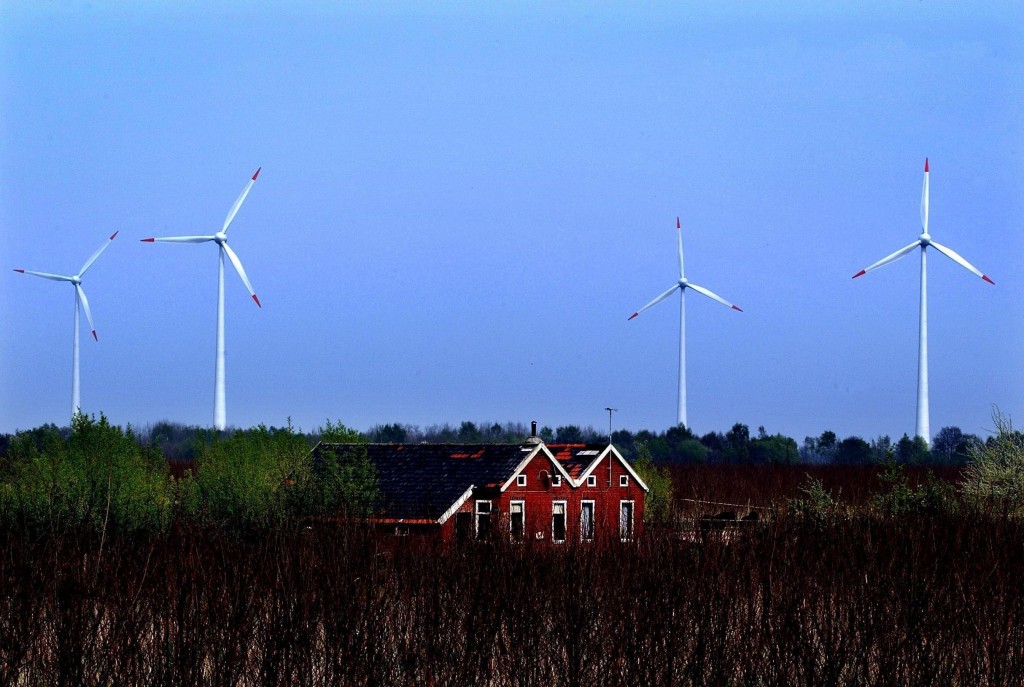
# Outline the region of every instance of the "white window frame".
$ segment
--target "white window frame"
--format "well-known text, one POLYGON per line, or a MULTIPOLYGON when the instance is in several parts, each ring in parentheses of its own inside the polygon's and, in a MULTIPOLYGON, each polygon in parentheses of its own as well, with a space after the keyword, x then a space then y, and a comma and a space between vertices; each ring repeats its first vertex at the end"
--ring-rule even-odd
POLYGON ((527 475, 523 474, 517 476, 517 487, 523 487, 527 486, 527 475))
POLYGON ((624 474, 620 475, 619 486, 622 487, 629 487, 629 476, 624 474))
POLYGON ((511 500, 509 503, 509 533, 510 539, 514 542, 526 540, 526 531, 525 500, 511 500), (517 505, 521 507, 522 523, 523 526, 521 539, 517 540, 513 531, 513 521, 512 516, 517 505))
POLYGON ((589 542, 595 540, 596 530, 596 502, 593 500, 582 500, 580 510, 580 539, 585 542, 589 542), (584 526, 583 515, 586 505, 590 505, 590 523, 591 527, 590 538, 586 537, 586 531, 584 526))
POLYGON ((552 487, 560 487, 562 483, 562 478, 560 474, 554 474, 552 477, 552 487))
POLYGON ((594 475, 588 475, 587 480, 587 487, 597 487, 597 477, 594 475))
POLYGON ((479 540, 479 524, 481 515, 491 516, 493 513, 493 506, 491 500, 476 500, 474 507, 474 538, 479 540), (487 510, 482 512, 481 508, 481 504, 487 504, 487 510))
POLYGON ((563 500, 552 501, 551 531, 552 543, 561 544, 567 540, 568 528, 568 515, 567 502, 563 500), (555 509, 556 505, 561 505, 562 509, 562 513, 564 521, 563 526, 564 530, 562 539, 556 539, 555 530, 555 509))
POLYGON ((620 541, 626 542, 631 541, 635 538, 635 502, 631 499, 619 500, 619 510, 618 514, 619 526, 619 535, 620 541), (630 515, 629 528, 630 536, 626 538, 624 531, 624 521, 622 516, 624 504, 630 504, 630 515))

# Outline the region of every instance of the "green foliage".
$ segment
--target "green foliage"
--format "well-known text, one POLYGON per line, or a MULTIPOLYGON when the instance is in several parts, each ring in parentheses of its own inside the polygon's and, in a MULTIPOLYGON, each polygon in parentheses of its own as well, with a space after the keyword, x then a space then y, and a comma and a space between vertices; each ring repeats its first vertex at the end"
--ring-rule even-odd
POLYGON ((916 465, 924 464, 929 462, 931 458, 928 445, 923 438, 916 436, 912 439, 905 433, 895 446, 895 456, 898 462, 905 464, 916 465))
POLYGON ((757 464, 788 465, 800 462, 799 453, 795 440, 780 434, 769 436, 762 430, 759 437, 751 441, 749 452, 751 462, 757 464))
POLYGON ((845 513, 845 509, 839 500, 828 491, 820 480, 807 475, 805 483, 799 487, 799 491, 805 496, 799 498, 789 499, 787 503, 787 510, 790 515, 816 522, 824 522, 835 518, 845 513))
POLYGON ((73 418, 70 436, 66 438, 54 428, 46 430, 42 435, 29 433, 17 435, 11 447, 8 469, 0 496, 3 500, 2 514, 6 520, 16 519, 30 527, 82 527, 99 531, 119 531, 160 530, 168 524, 171 512, 171 485, 165 462, 159 452, 139 446, 130 428, 126 430, 110 425, 106 417, 101 414, 99 421, 79 413, 73 418))
POLYGON ((328 419, 323 427, 319 429, 319 433, 321 441, 329 443, 366 443, 367 439, 362 433, 355 429, 346 426, 341 422, 333 423, 328 419))
POLYGON ((666 468, 655 465, 646 443, 637 443, 634 448, 636 457, 633 462, 633 467, 649 489, 645 498, 644 518, 645 522, 657 524, 666 524, 671 520, 672 508, 673 487, 670 472, 666 468))
POLYGON ((954 515, 959 511, 959 505, 956 496, 956 491, 952 484, 938 478, 929 470, 926 478, 916 490, 910 486, 903 465, 892 462, 887 462, 879 479, 886 490, 873 495, 870 506, 876 514, 892 517, 954 515))
POLYGON ((309 447, 304 436, 297 434, 290 424, 284 428, 267 428, 264 424, 247 431, 239 430, 227 437, 211 432, 201 436, 196 450, 195 472, 179 482, 179 492, 184 514, 197 522, 237 526, 244 529, 262 529, 275 524, 286 516, 290 507, 301 507, 303 500, 301 491, 292 488, 309 480, 309 447))
POLYGON ((995 435, 988 438, 984 445, 974 446, 971 450, 971 462, 965 472, 963 494, 975 508, 1017 516, 1024 515, 1024 433, 1014 429, 1010 418, 994 407, 992 415, 996 430, 995 435))

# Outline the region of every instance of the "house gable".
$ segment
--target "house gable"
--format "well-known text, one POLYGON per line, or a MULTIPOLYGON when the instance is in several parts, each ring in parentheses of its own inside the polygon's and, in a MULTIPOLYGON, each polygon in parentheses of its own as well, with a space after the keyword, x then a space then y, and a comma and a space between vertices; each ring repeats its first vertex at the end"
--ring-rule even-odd
POLYGON ((577 480, 575 486, 579 487, 585 483, 587 477, 593 474, 596 468, 607 458, 617 461, 644 492, 649 492, 649 488, 640 477, 633 468, 612 445, 608 445, 585 469, 577 480))
POLYGON ((553 475, 555 472, 570 485, 574 484, 572 478, 562 465, 555 458, 545 445, 541 443, 536 445, 526 456, 516 468, 501 487, 499 491, 503 493, 511 487, 516 484, 517 478, 520 477, 530 464, 537 458, 546 459, 547 465, 551 466, 553 475))

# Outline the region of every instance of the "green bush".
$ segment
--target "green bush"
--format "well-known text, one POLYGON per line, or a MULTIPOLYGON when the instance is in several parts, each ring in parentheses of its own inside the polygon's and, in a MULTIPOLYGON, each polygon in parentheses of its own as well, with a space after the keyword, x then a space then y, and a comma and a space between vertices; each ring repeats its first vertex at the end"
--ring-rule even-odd
POLYGON ((99 531, 122 531, 157 530, 166 527, 170 519, 172 490, 166 463, 158 452, 139 446, 130 427, 126 430, 111 425, 102 413, 99 420, 78 413, 73 419, 70 436, 66 439, 53 427, 42 435, 27 433, 17 435, 12 443, 4 487, 0 494, 3 501, 2 514, 8 521, 17 520, 29 526, 43 526, 48 528, 83 527, 99 531))
POLYGON ((1024 433, 1014 430, 1010 417, 1000 412, 998 408, 994 408, 992 416, 997 432, 982 445, 973 446, 970 452, 970 463, 965 472, 965 479, 962 489, 965 497, 971 505, 977 509, 1018 516, 1024 514, 1024 433))
POLYGON ((787 512, 792 516, 816 522, 824 522, 843 515, 846 511, 841 502, 828 491, 820 480, 807 475, 806 480, 798 489, 805 496, 787 500, 787 512))
POLYGON ((634 447, 636 457, 633 462, 633 467, 649 489, 645 498, 644 518, 645 522, 656 524, 665 524, 669 522, 671 515, 673 486, 670 473, 666 468, 656 466, 652 459, 651 454, 646 442, 637 442, 634 447))
POLYGON ((925 480, 916 490, 910 487, 902 465, 892 462, 884 464, 883 471, 879 478, 883 485, 887 485, 887 490, 873 495, 871 501, 871 508, 876 514, 893 517, 954 515, 960 510, 955 487, 948 482, 936 477, 930 469, 925 480))
POLYGON ((284 428, 268 428, 262 424, 251 430, 239 430, 226 437, 214 432, 204 433, 198 439, 194 471, 178 482, 178 490, 183 516, 199 523, 234 526, 243 529, 264 529, 281 521, 295 508, 301 508, 301 497, 296 504, 297 488, 308 480, 309 465, 308 461, 309 447, 304 437, 296 433, 290 424, 284 428))

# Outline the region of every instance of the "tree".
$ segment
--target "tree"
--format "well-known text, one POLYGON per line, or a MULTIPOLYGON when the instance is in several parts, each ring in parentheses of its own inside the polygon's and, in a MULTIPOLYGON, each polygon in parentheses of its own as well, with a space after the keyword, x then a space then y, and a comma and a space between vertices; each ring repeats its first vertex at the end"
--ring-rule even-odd
POLYGON ((912 440, 905 433, 897 443, 895 449, 895 456, 898 462, 905 464, 909 464, 920 465, 928 462, 930 456, 927 443, 920 437, 915 436, 912 440))
POLYGON ((860 437, 852 436, 840 441, 836 447, 834 458, 835 463, 846 465, 864 465, 872 462, 872 454, 871 445, 860 437))
POLYGON ((799 463, 799 452, 795 440, 780 434, 769 436, 762 426, 759 430, 759 437, 750 442, 750 462, 758 464, 786 465, 799 463))
POLYGON ((557 434, 556 443, 583 443, 583 434, 581 428, 575 425, 559 426, 556 431, 557 434))
POLYGON ((667 524, 671 518, 673 484, 667 468, 656 466, 645 443, 639 443, 634 446, 636 458, 633 463, 633 467, 649 489, 645 497, 644 520, 649 523, 667 524))
POLYGON ((749 430, 747 425, 740 423, 736 423, 725 436, 725 445, 723 448, 723 459, 728 462, 735 463, 746 463, 750 456, 749 441, 750 443, 749 430))
POLYGON ((972 451, 982 445, 981 439, 975 435, 963 433, 958 426, 943 427, 935 436, 931 446, 931 455, 934 460, 949 464, 963 464, 969 460, 972 451))

